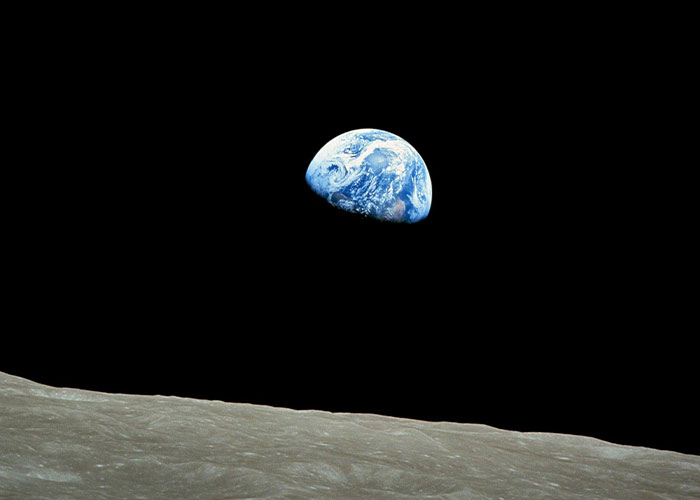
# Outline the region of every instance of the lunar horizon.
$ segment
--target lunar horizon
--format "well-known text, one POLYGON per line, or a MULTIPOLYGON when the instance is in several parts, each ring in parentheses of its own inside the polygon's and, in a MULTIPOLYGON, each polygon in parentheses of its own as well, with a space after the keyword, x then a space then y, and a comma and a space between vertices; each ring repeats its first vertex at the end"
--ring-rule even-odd
POLYGON ((161 499, 285 498, 290 499, 411 499, 492 500, 539 499, 694 500, 700 495, 700 457, 639 447, 616 445, 593 438, 560 434, 506 431, 479 424, 436 423, 374 415, 292 410, 267 406, 172 397, 113 394, 47 386, 0 372, 0 498, 27 499, 89 498, 96 499, 136 498, 161 499))

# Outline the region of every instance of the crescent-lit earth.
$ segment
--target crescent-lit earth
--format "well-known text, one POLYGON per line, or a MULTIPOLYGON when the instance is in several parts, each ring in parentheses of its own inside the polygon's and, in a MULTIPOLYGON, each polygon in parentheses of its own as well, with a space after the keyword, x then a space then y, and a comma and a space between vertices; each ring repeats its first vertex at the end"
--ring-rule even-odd
POLYGON ((416 150, 405 140, 391 133, 375 129, 360 129, 344 133, 331 140, 315 155, 306 172, 306 181, 313 190, 333 205, 347 211, 391 222, 414 223, 427 217, 431 206, 432 198, 432 185, 426 164, 416 150))

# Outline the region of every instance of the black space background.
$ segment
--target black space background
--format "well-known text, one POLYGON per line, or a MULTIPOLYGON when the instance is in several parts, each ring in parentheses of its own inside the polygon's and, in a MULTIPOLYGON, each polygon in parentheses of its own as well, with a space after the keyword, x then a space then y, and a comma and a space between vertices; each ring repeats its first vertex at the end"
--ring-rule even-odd
POLYGON ((632 49, 597 46, 598 31, 588 27, 569 37, 570 23, 532 25, 497 13, 487 20, 467 15, 429 32, 395 30, 379 39, 379 22, 350 37, 292 27, 272 38, 262 22, 241 35, 246 19, 215 23, 215 16, 126 27, 99 23, 35 43, 14 74, 12 149, 6 164, 14 166, 5 188, 5 312, 0 370, 48 384, 112 392, 174 395, 281 406, 487 424, 507 429, 583 434, 621 443, 697 453, 692 354, 682 317, 690 300, 676 297, 666 279, 673 271, 673 250, 665 246, 656 208, 664 193, 651 179, 634 123, 644 111, 629 100, 635 89, 623 75, 632 49), (303 174, 317 150, 339 133, 364 126, 388 130, 408 140, 426 160, 435 192, 429 218, 415 225, 388 225, 337 211, 307 189, 303 174))

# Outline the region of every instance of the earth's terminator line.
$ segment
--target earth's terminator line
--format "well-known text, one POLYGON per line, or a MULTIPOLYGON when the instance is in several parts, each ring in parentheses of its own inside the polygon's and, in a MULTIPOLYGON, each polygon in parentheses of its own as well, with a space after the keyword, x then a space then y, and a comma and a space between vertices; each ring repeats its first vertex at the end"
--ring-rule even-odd
POLYGON ((426 164, 416 150, 405 140, 391 133, 374 129, 359 129, 342 134, 329 142, 315 155, 307 170, 306 179, 311 188, 330 203, 344 210, 387 221, 413 223, 423 219, 428 215, 432 201, 432 185, 426 164))

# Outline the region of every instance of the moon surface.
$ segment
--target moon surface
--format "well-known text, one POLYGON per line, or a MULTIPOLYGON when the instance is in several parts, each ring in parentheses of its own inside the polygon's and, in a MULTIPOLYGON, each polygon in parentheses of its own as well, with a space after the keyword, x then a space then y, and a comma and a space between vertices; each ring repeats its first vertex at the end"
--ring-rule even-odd
POLYGON ((700 496, 700 457, 637 447, 621 446, 582 436, 505 431, 482 425, 426 422, 362 414, 336 414, 172 397, 113 394, 49 387, 0 372, 0 499, 24 500, 99 499, 246 499, 479 500, 595 499, 636 500, 697 500, 700 496))

